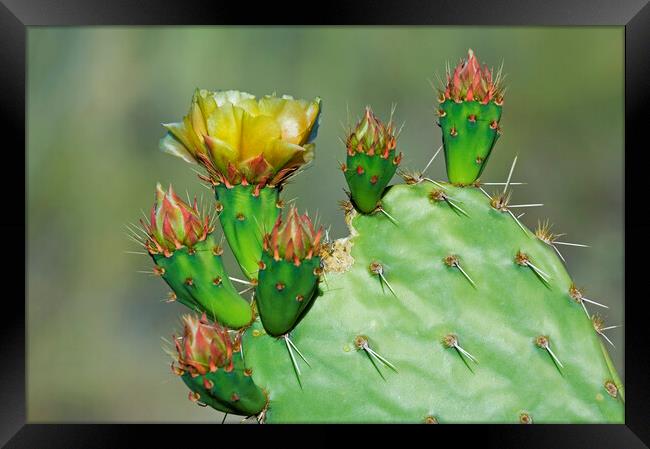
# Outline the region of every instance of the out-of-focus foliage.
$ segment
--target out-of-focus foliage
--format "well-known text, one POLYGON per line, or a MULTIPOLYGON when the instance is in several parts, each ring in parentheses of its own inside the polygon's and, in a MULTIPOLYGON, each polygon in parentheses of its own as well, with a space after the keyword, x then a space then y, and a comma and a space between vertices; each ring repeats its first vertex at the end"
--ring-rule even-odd
MULTIPOLYGON (((204 196, 204 201, 212 201, 212 192, 200 186, 188 163, 158 151, 158 141, 165 131, 159 123, 176 121, 186 114, 195 87, 244 90, 259 95, 275 92, 302 98, 322 97, 323 112, 313 165, 285 188, 285 198, 295 198, 300 210, 318 211, 322 223, 331 225, 330 236, 339 237, 347 233, 337 201, 344 198, 345 181, 337 165, 346 157, 341 139, 369 103, 379 116, 387 119, 394 102, 396 122, 405 124, 398 141, 405 168, 422 168, 442 140, 434 118, 436 72, 442 76, 447 60, 453 64, 472 47, 481 61, 498 68, 503 59, 507 88, 502 121, 503 134, 482 177, 486 181, 504 181, 513 156, 520 155, 513 180, 529 183, 515 188, 513 203, 543 202, 546 206, 528 210, 522 221, 534 228, 538 218, 551 218, 557 232, 567 232, 565 240, 593 245, 588 249, 561 247, 575 281, 591 297, 610 306, 605 312, 608 324, 623 324, 623 27, 555 28, 431 28, 427 27, 303 28, 108 28, 31 28, 28 34, 28 418, 30 422, 97 421, 220 421, 220 416, 187 401, 187 388, 169 372, 170 357, 163 352, 161 339, 180 329, 181 305, 163 303, 167 290, 162 280, 136 271, 151 269, 148 257, 125 252, 142 250, 126 238, 124 226, 153 205, 156 182, 173 183, 175 190, 204 196)), ((618 346, 611 353, 623 375, 623 331, 617 329, 608 334, 618 346)), ((442 157, 430 168, 432 176, 445 177, 442 157)), ((225 258, 232 275, 240 274, 230 254, 225 258)))

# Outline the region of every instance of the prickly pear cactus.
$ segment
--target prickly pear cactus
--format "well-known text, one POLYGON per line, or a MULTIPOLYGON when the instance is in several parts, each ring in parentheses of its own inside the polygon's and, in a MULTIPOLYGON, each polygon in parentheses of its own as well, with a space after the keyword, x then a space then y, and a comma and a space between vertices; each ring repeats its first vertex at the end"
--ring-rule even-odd
POLYGON ((255 417, 261 422, 547 423, 620 423, 624 421, 624 389, 603 342, 610 343, 603 320, 588 309, 603 306, 575 287, 564 265, 557 233, 553 235, 547 222, 530 232, 518 219, 511 201, 510 177, 492 193, 479 179, 499 134, 503 93, 500 71, 496 76, 469 51, 469 57, 448 74, 437 106, 449 182, 427 178, 422 172, 400 172, 405 183, 387 186, 401 160, 391 119, 386 126, 368 109, 346 140, 347 161, 342 167, 350 190, 348 200, 341 203, 351 235, 337 240, 323 239, 322 229, 294 208, 282 213, 282 184, 312 159, 321 102, 271 96, 258 99, 247 93, 196 91, 189 113, 181 123, 166 125, 169 131, 161 143, 163 149, 205 168, 202 179, 215 189, 215 212, 205 213, 159 187, 150 221, 144 222, 145 246, 154 262, 154 269, 173 289, 171 297, 195 312, 183 317, 183 333, 174 337, 172 370, 188 387, 190 400, 223 412, 255 417), (221 263, 221 248, 215 235, 216 213, 228 242, 248 281, 229 277, 221 263), (230 279, 250 285, 238 294, 230 279))

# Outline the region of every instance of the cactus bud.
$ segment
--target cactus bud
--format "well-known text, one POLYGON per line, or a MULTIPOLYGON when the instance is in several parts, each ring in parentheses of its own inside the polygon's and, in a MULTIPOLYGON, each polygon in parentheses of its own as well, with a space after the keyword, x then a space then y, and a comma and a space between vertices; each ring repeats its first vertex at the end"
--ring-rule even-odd
POLYGON ((320 272, 320 256, 322 228, 316 230, 311 220, 306 214, 301 216, 293 206, 288 214, 285 222, 279 217, 271 232, 264 236, 264 250, 261 261, 258 282, 256 289, 256 302, 262 323, 269 334, 275 336, 284 335, 296 326, 305 310, 310 306, 316 295, 320 272))
POLYGON ((191 206, 178 197, 170 186, 166 193, 159 182, 156 187, 156 194, 155 203, 152 209, 149 224, 144 224, 149 236, 146 246, 151 254, 163 253, 168 256, 174 251, 183 247, 192 248, 197 243, 204 240, 209 232, 209 216, 202 217, 198 209, 196 199, 191 206))
POLYGON ((316 231, 310 218, 306 215, 300 216, 296 208, 292 207, 288 213, 286 222, 282 223, 282 217, 279 217, 270 233, 265 236, 264 245, 264 250, 277 261, 283 259, 289 262, 293 262, 297 267, 304 259, 311 259, 315 253, 317 256, 320 252, 320 241, 322 233, 322 227, 316 231))
POLYGON ((487 65, 481 66, 472 49, 468 49, 468 60, 461 60, 452 73, 447 73, 447 83, 445 87, 444 94, 444 99, 450 99, 456 102, 467 101, 477 101, 483 104, 487 104, 491 101, 498 103, 502 103, 504 90, 502 84, 502 79, 499 72, 496 78, 493 78, 493 71, 488 68, 487 65))
POLYGON ((382 123, 373 113, 370 107, 366 107, 364 115, 357 125, 350 133, 346 140, 347 152, 347 162, 342 168, 351 192, 352 200, 359 210, 365 213, 369 213, 376 209, 386 186, 394 174, 401 159, 401 154, 396 155, 396 135, 392 120, 387 124, 382 123))
POLYGON ((215 323, 210 323, 205 314, 199 319, 191 315, 184 315, 182 319, 184 327, 182 339, 175 339, 179 367, 184 371, 189 372, 192 376, 203 375, 209 372, 214 372, 221 368, 228 372, 232 371, 233 367, 232 357, 233 349, 233 344, 227 330, 215 323))
POLYGON ((255 385, 249 373, 249 369, 245 368, 240 357, 233 357, 233 352, 241 351, 240 342, 232 340, 227 329, 208 321, 205 314, 200 318, 188 314, 183 317, 183 334, 181 338, 173 337, 176 350, 175 359, 179 366, 172 365, 172 371, 181 377, 191 391, 190 396, 193 401, 206 404, 218 410, 228 413, 251 415, 260 413, 266 406, 268 401, 264 392, 255 385))
POLYGON ((148 236, 145 245, 155 264, 154 272, 163 278, 172 289, 178 301, 193 310, 207 313, 210 318, 232 328, 240 328, 250 323, 253 319, 252 311, 248 302, 239 295, 227 276, 221 257, 222 249, 213 236, 211 224, 214 218, 209 214, 204 214, 199 211, 195 198, 193 207, 180 199, 173 191, 172 186, 166 193, 158 183, 155 202, 151 212, 150 223, 142 222, 148 236), (221 280, 215 284, 215 279, 221 280))
POLYGON ((461 60, 452 72, 448 70, 446 77, 446 84, 440 87, 440 94, 436 111, 441 129, 448 177, 451 183, 468 186, 477 180, 485 167, 494 145, 500 134, 499 124, 504 91, 501 69, 495 74, 486 65, 482 66, 472 50, 470 48, 467 60, 461 60))

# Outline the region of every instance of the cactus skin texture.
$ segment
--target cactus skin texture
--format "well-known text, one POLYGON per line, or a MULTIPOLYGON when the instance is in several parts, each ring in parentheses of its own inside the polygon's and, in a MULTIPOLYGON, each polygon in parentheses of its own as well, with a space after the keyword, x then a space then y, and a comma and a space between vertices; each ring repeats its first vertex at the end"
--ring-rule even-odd
POLYGON ((484 105, 474 101, 457 103, 449 99, 441 103, 438 112, 443 141, 448 178, 453 184, 466 185, 471 184, 480 177, 496 142, 500 135, 499 124, 502 108, 492 102, 484 105))
POLYGON ((243 362, 238 359, 233 359, 233 371, 229 372, 222 370, 202 376, 193 377, 188 373, 181 374, 181 379, 195 395, 191 399, 205 404, 220 411, 237 415, 251 416, 262 412, 268 402, 262 390, 257 387, 247 372, 243 362), (210 389, 206 389, 206 378, 209 383, 210 389))
POLYGON ((250 185, 239 185, 228 187, 222 183, 214 187, 220 211, 219 217, 224 233, 241 269, 249 279, 257 278, 258 264, 262 251, 262 236, 272 228, 280 212, 279 189, 272 187, 257 188, 250 185))
POLYGON ((457 213, 443 201, 431 202, 429 195, 436 185, 426 183, 393 186, 381 201, 399 223, 399 229, 384 215, 347 214, 353 236, 335 243, 340 249, 351 245, 351 252, 339 250, 331 257, 324 255, 326 282, 324 292, 291 335, 312 366, 303 370, 300 389, 282 341, 268 336, 257 322, 244 333, 243 342, 245 361, 256 368, 252 379, 269 390, 271 404, 266 414, 267 422, 424 422, 429 415, 441 423, 519 423, 522 412, 536 423, 569 423, 624 422, 623 388, 590 319, 569 295, 572 281, 553 249, 529 231, 524 232, 509 214, 492 209, 488 198, 477 188, 444 185, 449 196, 459 200, 469 217, 457 213), (391 362, 398 372, 376 364, 353 344, 357 335, 367 335, 371 348, 391 362), (516 264, 515 255, 520 251, 551 277, 547 287, 529 267, 516 264), (478 365, 441 341, 449 334, 456 334, 460 346, 478 360, 478 365), (550 348, 564 367, 559 369, 548 352, 534 344, 539 335, 549 336, 550 348), (385 279, 395 291, 395 297, 369 268, 372 262, 381 262, 385 279), (459 264, 475 283, 475 288, 456 267, 445 264, 445 257, 455 254, 459 264), (617 397, 610 396, 604 384, 611 380, 618 389, 617 397))
POLYGON ((152 256, 156 265, 154 272, 158 273, 173 290, 179 302, 196 311, 204 312, 212 319, 233 329, 238 329, 249 324, 253 319, 253 312, 248 302, 240 296, 230 280, 223 264, 221 255, 222 249, 213 236, 209 235, 205 240, 196 244, 191 251, 186 248, 177 249, 169 258, 159 254, 152 256))
POLYGON ((347 150, 347 157, 346 164, 341 167, 350 190, 350 196, 356 207, 363 213, 371 213, 378 207, 382 193, 394 175, 401 160, 401 154, 396 155, 396 137, 394 133, 392 120, 387 124, 382 123, 372 112, 368 106, 363 117, 348 137, 346 142, 347 150))

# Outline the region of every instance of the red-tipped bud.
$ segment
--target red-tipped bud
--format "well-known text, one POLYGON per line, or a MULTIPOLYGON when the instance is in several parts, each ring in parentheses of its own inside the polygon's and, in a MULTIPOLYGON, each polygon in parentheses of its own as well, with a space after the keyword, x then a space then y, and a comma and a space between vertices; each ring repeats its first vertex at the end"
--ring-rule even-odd
POLYGON ((179 367, 194 376, 201 375, 215 371, 219 368, 225 367, 226 371, 232 370, 232 363, 233 343, 227 330, 216 323, 210 323, 204 314, 201 318, 190 315, 184 315, 182 319, 184 327, 182 337, 174 339, 179 367))
POLYGON ((370 107, 366 107, 364 115, 355 128, 348 136, 346 143, 349 152, 353 155, 355 151, 365 153, 369 155, 378 155, 387 158, 390 151, 396 148, 396 137, 392 119, 388 124, 384 124, 375 116, 370 107))
POLYGON ((162 189, 161 185, 157 184, 155 203, 151 211, 150 224, 145 224, 149 237, 147 248, 152 254, 161 253, 167 255, 184 246, 191 248, 198 242, 204 240, 209 232, 209 216, 202 217, 198 209, 196 199, 191 207, 175 194, 171 186, 167 192, 162 189))
POLYGON ((447 82, 444 88, 443 95, 445 99, 450 99, 458 102, 463 101, 476 101, 486 104, 493 100, 499 104, 503 102, 503 93, 502 78, 500 70, 495 77, 493 71, 485 65, 482 66, 470 48, 467 60, 461 60, 452 72, 446 72, 447 82))
POLYGON ((321 226, 317 231, 307 214, 301 216, 295 207, 292 207, 283 223, 282 216, 279 216, 270 234, 265 235, 264 246, 265 250, 277 260, 284 259, 299 265, 302 260, 307 259, 311 259, 311 257, 320 253, 322 230, 321 226))

